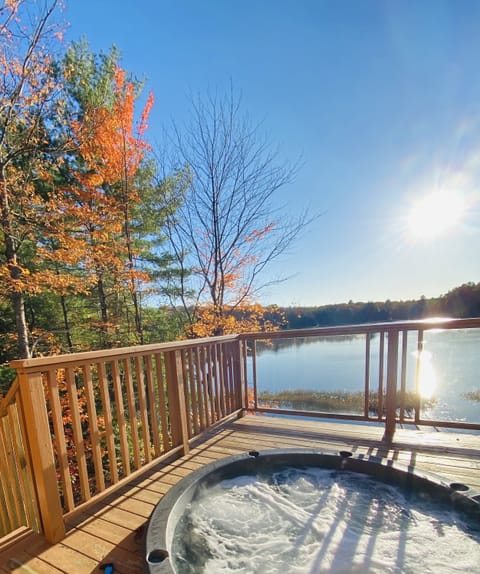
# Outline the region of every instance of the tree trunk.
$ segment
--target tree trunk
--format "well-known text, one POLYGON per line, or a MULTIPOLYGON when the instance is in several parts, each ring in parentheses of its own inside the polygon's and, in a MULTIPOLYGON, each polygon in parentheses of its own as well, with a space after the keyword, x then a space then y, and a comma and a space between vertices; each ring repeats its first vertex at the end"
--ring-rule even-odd
POLYGON ((67 344, 70 352, 73 352, 73 344, 69 322, 67 306, 66 305, 66 298, 62 295, 60 298, 62 311, 67 340, 67 344))
POLYGON ((129 210, 128 197, 128 177, 125 172, 125 179, 123 195, 124 234, 124 237, 127 249, 128 261, 128 266, 130 277, 130 282, 131 296, 134 308, 135 328, 137 335, 138 341, 140 344, 144 344, 144 338, 141 311, 137 288, 134 275, 135 269, 135 265, 131 234, 130 231, 129 210))
POLYGON ((108 340, 108 311, 107 300, 103 281, 100 275, 97 280, 97 285, 99 301, 101 313, 101 319, 102 323, 101 330, 101 346, 104 347, 110 346, 108 340))
POLYGON ((23 294, 20 292, 16 292, 11 294, 11 299, 13 304, 15 315, 17 334, 19 358, 22 359, 31 357, 30 345, 29 342, 28 329, 25 312, 25 304, 23 294))
POLYGON ((0 227, 4 236, 4 258, 7 264, 9 275, 12 280, 13 288, 10 293, 10 298, 14 309, 18 344, 19 359, 30 358, 31 354, 29 342, 27 321, 26 320, 24 296, 22 291, 17 290, 15 283, 22 276, 22 271, 18 264, 15 239, 12 223, 12 216, 10 208, 9 195, 3 169, 0 169, 0 208, 1 218, 0 227))

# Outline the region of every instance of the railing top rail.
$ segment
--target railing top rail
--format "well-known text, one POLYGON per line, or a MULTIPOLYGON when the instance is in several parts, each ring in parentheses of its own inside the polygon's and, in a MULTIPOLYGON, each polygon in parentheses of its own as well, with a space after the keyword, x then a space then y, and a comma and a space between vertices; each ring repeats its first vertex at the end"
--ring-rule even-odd
POLYGON ((189 348, 204 345, 214 344, 238 340, 238 335, 227 335, 208 338, 203 338, 135 346, 82 352, 10 361, 9 366, 19 371, 27 372, 48 370, 50 368, 59 368, 75 365, 83 365, 100 361, 110 360, 114 359, 119 360, 126 358, 150 354, 157 352, 177 350, 189 348))
POLYGON ((100 361, 117 360, 159 352, 185 349, 203 345, 208 345, 239 340, 283 339, 288 338, 363 334, 383 332, 396 332, 408 330, 455 329, 480 328, 480 318, 461 319, 443 318, 405 321, 324 327, 267 332, 256 332, 170 342, 67 354, 11 361, 10 366, 18 371, 29 372, 39 371, 76 365, 83 365, 100 361))
POLYGON ((454 319, 456 318, 435 318, 431 319, 373 323, 354 325, 344 325, 328 327, 320 327, 269 332, 259 332, 243 333, 239 335, 239 339, 244 340, 279 339, 288 338, 323 336, 352 335, 385 332, 416 331, 421 330, 444 329, 457 329, 480 328, 480 318, 454 319))

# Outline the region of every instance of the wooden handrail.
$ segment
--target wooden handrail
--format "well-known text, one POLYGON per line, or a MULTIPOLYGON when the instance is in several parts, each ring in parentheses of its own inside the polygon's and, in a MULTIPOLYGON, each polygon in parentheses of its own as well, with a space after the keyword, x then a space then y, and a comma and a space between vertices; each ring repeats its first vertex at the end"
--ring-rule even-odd
POLYGON ((458 329, 480 328, 480 318, 467 318, 463 319, 447 318, 435 318, 431 319, 372 323, 355 325, 343 325, 328 327, 317 327, 301 329, 293 329, 269 332, 257 332, 243 333, 238 335, 239 340, 256 340, 310 337, 350 335, 384 332, 398 332, 406 330, 458 329))
POLYGON ((116 359, 119 360, 143 355, 152 354, 156 352, 194 348, 200 345, 211 345, 225 342, 238 340, 238 335, 227 335, 215 337, 194 339, 182 341, 178 341, 109 349, 103 350, 89 351, 25 359, 14 360, 9 363, 9 366, 15 369, 21 368, 27 372, 31 370, 45 369, 50 366, 61 367, 65 367, 73 364, 78 365, 86 364, 100 360, 116 359))
POLYGON ((241 340, 256 340, 324 336, 347 335, 374 333, 382 331, 388 332, 408 330, 455 329, 480 328, 480 318, 468 318, 462 319, 446 318, 373 323, 354 325, 344 325, 329 327, 318 327, 302 329, 295 329, 266 332, 253 332, 170 342, 92 351, 16 360, 9 362, 10 366, 15 369, 21 368, 26 371, 33 369, 46 368, 50 365, 60 367, 72 364, 83 364, 100 360, 119 359, 144 355, 158 351, 178 350, 197 347, 201 345, 210 345, 241 340))

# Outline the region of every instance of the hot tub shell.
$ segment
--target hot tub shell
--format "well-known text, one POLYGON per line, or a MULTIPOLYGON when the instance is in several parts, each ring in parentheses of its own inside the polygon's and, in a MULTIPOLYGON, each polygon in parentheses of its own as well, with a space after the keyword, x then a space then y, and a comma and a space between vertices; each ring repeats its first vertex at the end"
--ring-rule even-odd
POLYGON ((170 553, 175 528, 185 509, 195 498, 198 492, 221 481, 241 475, 261 475, 286 466, 299 467, 315 467, 361 473, 368 475, 388 484, 397 486, 404 491, 424 492, 434 499, 452 506, 456 509, 469 515, 476 521, 480 521, 480 494, 462 483, 448 483, 439 477, 430 473, 416 472, 397 464, 374 457, 354 456, 348 451, 330 452, 307 449, 277 449, 258 452, 254 451, 213 462, 191 473, 170 489, 155 508, 150 517, 145 538, 145 571, 151 574, 176 574, 170 553))

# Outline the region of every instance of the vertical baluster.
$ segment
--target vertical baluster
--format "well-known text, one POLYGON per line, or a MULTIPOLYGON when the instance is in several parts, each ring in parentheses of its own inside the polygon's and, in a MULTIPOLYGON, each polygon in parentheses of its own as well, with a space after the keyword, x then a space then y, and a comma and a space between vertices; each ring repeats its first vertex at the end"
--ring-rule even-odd
POLYGON ((201 367, 200 350, 198 346, 194 350, 195 358, 195 366, 196 382, 198 405, 200 430, 204 430, 206 428, 207 412, 206 414, 205 394, 204 375, 201 367))
POLYGON ((13 451, 10 434, 8 426, 8 417, 4 416, 0 418, 0 463, 6 474, 6 479, 3 485, 1 501, 2 503, 2 513, 8 521, 6 529, 13 530, 18 527, 23 523, 22 516, 23 512, 19 502, 22 499, 18 492, 18 481, 15 470, 16 466, 13 457, 13 451))
POLYGON ((94 468, 96 491, 101 492, 105 489, 105 485, 99 435, 98 422, 92 378, 91 365, 83 365, 84 387, 87 406, 89 431, 89 436, 91 447, 91 455, 94 468))
POLYGON ((254 340, 252 350, 252 362, 253 384, 253 395, 254 403, 253 408, 256 410, 258 407, 258 401, 257 380, 257 376, 256 353, 256 340, 254 340))
POLYGON ((30 458, 28 455, 25 442, 25 430, 22 424, 22 420, 19 415, 18 404, 15 402, 8 406, 8 413, 18 468, 19 478, 21 485, 22 498, 26 517, 26 525, 36 531, 40 530, 38 501, 34 491, 34 484, 30 458))
POLYGON ((182 370, 182 360, 179 352, 173 350, 165 353, 165 362, 167 382, 169 413, 172 432, 172 438, 173 446, 182 445, 184 454, 189 453, 188 430, 184 388, 184 378, 182 370))
POLYGON ((119 431, 120 449, 124 476, 130 475, 131 470, 126 419, 123 394, 121 380, 120 366, 118 360, 112 360, 112 372, 115 401, 115 408, 117 416, 117 422, 119 431))
POLYGON ((205 348, 205 354, 206 358, 205 365, 207 377, 207 385, 209 400, 209 407, 210 405, 209 414, 209 426, 216 420, 216 410, 217 399, 216 394, 214 390, 213 371, 213 367, 212 346, 208 344, 205 348))
POLYGON ((164 356, 161 352, 155 355, 155 366, 159 403, 160 417, 163 447, 165 452, 169 450, 172 443, 170 437, 165 395, 166 391, 163 374, 164 356))
POLYGON ((366 332, 365 347, 365 375, 364 398, 364 415, 367 420, 370 416, 370 362, 371 340, 371 334, 366 332))
POLYGON ((403 329, 402 334, 402 343, 401 366, 401 390, 400 413, 400 422, 404 423, 405 417, 405 411, 406 389, 406 381, 407 359, 408 332, 409 331, 403 329))
POLYGON ((415 424, 419 425, 421 418, 421 403, 420 380, 420 369, 422 357, 423 345, 424 333, 423 329, 418 331, 417 350, 415 377, 416 402, 415 409, 415 424))
POLYGON ((140 456, 139 436, 138 431, 138 423, 136 405, 130 359, 128 358, 124 360, 124 368, 125 384, 127 396, 128 412, 128 418, 130 425, 130 433, 132 444, 134 465, 135 469, 139 469, 141 465, 140 456))
POLYGON ((234 404, 232 392, 232 361, 233 343, 225 343, 223 346, 223 360, 224 382, 225 394, 226 414, 230 414, 234 410, 233 405, 234 404))
POLYGON ((220 419, 228 414, 227 406, 226 393, 226 374, 224 366, 224 347, 223 343, 216 345, 217 353, 216 367, 216 371, 218 375, 219 398, 220 408, 220 419))
POLYGON ((68 511, 73 510, 75 505, 72 488, 72 478, 70 474, 68 455, 66 445, 62 409, 60 401, 60 393, 57 376, 63 376, 55 370, 49 369, 46 374, 48 393, 55 440, 55 445, 64 502, 65 507, 68 511))
POLYGON ((194 363, 193 354, 193 350, 188 348, 187 352, 188 364, 188 377, 190 400, 190 406, 192 419, 193 429, 193 434, 196 435, 200 432, 199 414, 199 410, 197 392, 197 387, 196 383, 197 375, 194 363))
POLYGON ((145 363, 148 404, 148 408, 150 416, 150 422, 152 435, 154 454, 156 458, 161 454, 160 435, 157 414, 157 393, 155 392, 155 388, 153 380, 153 368, 151 355, 147 355, 144 357, 145 363))
POLYGON ((76 467, 78 474, 78 478, 80 486, 81 501, 87 501, 91 495, 90 490, 85 448, 82 425, 79 410, 79 392, 81 389, 77 389, 75 369, 67 367, 65 372, 66 376, 66 382, 71 416, 73 435, 76 457, 76 467))
POLYGON ((398 366, 398 347, 399 335, 398 331, 389 331, 388 336, 387 363, 387 377, 386 400, 386 415, 384 440, 391 441, 394 435, 396 423, 396 400, 397 388, 398 366))
POLYGON ((144 374, 142 356, 138 355, 135 358, 135 377, 138 399, 138 403, 140 415, 144 458, 146 462, 152 461, 151 450, 150 431, 148 417, 145 392, 144 374))
POLYGON ((215 420, 219 420, 222 416, 222 409, 220 389, 219 378, 218 360, 217 349, 217 345, 213 344, 211 347, 212 353, 212 361, 211 363, 213 384, 215 389, 215 414, 216 412, 215 420))
POLYGON ((383 391, 384 371, 384 355, 385 333, 383 330, 380 334, 379 353, 379 370, 378 393, 378 412, 377 417, 379 421, 383 420, 383 391))
POLYGON ((192 438, 192 414, 190 394, 190 388, 189 379, 190 375, 187 362, 187 356, 188 350, 184 349, 178 351, 181 364, 181 372, 183 380, 183 400, 185 407, 186 420, 188 433, 188 438, 192 438))
POLYGON ((115 447, 115 440, 112 416, 112 410, 109 392, 109 386, 105 363, 104 361, 100 361, 98 365, 99 371, 99 383, 103 409, 103 415, 105 427, 105 440, 109 463, 110 482, 115 485, 118 481, 118 474, 117 461, 115 447))
POLYGON ((243 390, 244 402, 244 408, 247 409, 249 408, 249 394, 248 371, 248 341, 244 339, 241 343, 241 359, 243 367, 243 380, 244 386, 243 390))

